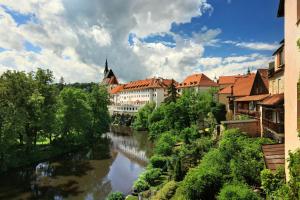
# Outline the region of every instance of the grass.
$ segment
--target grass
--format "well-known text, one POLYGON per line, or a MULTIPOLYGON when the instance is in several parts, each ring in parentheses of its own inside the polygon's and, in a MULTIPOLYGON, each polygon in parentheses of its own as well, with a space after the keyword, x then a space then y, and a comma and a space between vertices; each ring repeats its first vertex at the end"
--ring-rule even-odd
POLYGON ((129 195, 128 195, 125 200, 138 200, 138 197, 137 196, 129 195))

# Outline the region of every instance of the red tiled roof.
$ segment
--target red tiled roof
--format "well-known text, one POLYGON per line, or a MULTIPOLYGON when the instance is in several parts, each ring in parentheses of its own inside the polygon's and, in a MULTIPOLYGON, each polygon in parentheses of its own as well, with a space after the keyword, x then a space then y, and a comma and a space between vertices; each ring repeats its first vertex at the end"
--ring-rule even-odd
POLYGON ((124 86, 125 85, 119 85, 115 87, 110 90, 110 94, 115 94, 123 90, 124 86))
POLYGON ((264 144, 266 145, 262 145, 262 149, 264 156, 265 163, 267 168, 271 170, 271 171, 275 171, 278 167, 283 166, 284 166, 285 160, 285 155, 284 144, 264 144))
POLYGON ((258 69, 257 71, 259 72, 264 82, 266 87, 269 88, 268 73, 269 70, 267 69, 258 69))
POLYGON ((219 91, 219 94, 231 94, 231 89, 232 85, 230 85, 224 88, 219 91))
POLYGON ((249 74, 249 75, 238 78, 235 83, 233 89, 233 96, 249 96, 251 92, 252 88, 255 78, 256 74, 254 73, 249 74))
POLYGON ((284 95, 282 92, 281 94, 277 94, 271 95, 267 98, 262 101, 261 104, 264 105, 268 106, 277 105, 284 102, 284 95))
POLYGON ((220 76, 218 82, 219 85, 221 85, 234 84, 237 79, 243 76, 244 75, 234 75, 232 76, 220 76))
MULTIPOLYGON (((155 78, 150 78, 152 79, 148 79, 142 80, 132 81, 124 85, 124 90, 144 89, 147 88, 157 88, 165 87, 169 86, 165 83, 167 83, 167 81, 163 81, 163 79, 155 78)), ((171 83, 171 82, 172 81, 168 82, 171 83)))
POLYGON ((254 95, 241 97, 235 100, 235 101, 239 102, 246 101, 260 101, 268 97, 270 95, 268 94, 262 94, 260 95, 254 95))
POLYGON ((205 75, 201 73, 199 74, 194 74, 187 77, 183 82, 178 85, 178 88, 191 87, 197 86, 216 87, 219 85, 210 79, 205 75))

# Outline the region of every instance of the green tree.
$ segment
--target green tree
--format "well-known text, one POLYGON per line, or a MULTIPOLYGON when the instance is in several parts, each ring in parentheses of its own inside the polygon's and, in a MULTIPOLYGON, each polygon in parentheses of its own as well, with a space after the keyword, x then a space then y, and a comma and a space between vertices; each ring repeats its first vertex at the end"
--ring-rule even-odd
POLYGON ((135 130, 147 130, 149 126, 148 119, 150 115, 153 111, 155 108, 155 103, 148 103, 145 105, 140 109, 139 110, 135 117, 136 117, 134 121, 133 126, 135 130))
POLYGON ((176 87, 176 83, 172 78, 171 83, 168 88, 167 91, 167 96, 164 101, 166 103, 176 102, 176 100, 178 97, 178 95, 176 87))
POLYGON ((92 126, 92 134, 97 133, 101 134, 109 130, 110 117, 109 114, 108 110, 109 98, 107 90, 104 86, 99 86, 95 85, 92 90, 89 96, 89 103, 91 108, 92 126))
POLYGON ((79 134, 87 133, 90 129, 92 120, 91 112, 91 108, 88 102, 88 94, 83 91, 83 90, 75 88, 65 87, 61 92, 59 96, 58 102, 57 121, 59 130, 63 135, 63 137, 67 137, 71 132, 75 132, 79 134))

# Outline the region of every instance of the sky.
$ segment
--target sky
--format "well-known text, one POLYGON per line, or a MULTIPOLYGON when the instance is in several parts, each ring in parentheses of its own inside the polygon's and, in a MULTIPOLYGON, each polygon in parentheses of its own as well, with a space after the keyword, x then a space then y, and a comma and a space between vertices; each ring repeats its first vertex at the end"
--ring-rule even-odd
POLYGON ((152 77, 173 78, 178 81, 182 81, 186 76, 195 73, 204 73, 212 78, 224 75, 241 74, 246 73, 247 69, 254 71, 258 68, 267 68, 274 52, 283 38, 283 19, 276 17, 279 0, 165 0, 109 0, 20 0, 16 1, 8 0, 0 0, 0 74, 7 70, 19 70, 29 72, 40 68, 52 70, 57 81, 63 76, 66 82, 98 82, 102 80, 105 60, 107 57, 109 66, 113 70, 120 82, 124 82, 152 77))

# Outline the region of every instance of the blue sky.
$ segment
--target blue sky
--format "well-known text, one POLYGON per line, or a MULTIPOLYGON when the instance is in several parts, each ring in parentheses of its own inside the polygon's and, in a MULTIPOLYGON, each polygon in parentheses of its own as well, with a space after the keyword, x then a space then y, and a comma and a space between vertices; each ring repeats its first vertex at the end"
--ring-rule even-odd
POLYGON ((0 4, 0 35, 0 73, 8 69, 12 69, 29 71, 39 67, 50 68, 56 77, 64 76, 67 81, 74 82, 98 81, 101 77, 105 58, 108 57, 110 66, 122 81, 126 81, 154 76, 159 76, 181 80, 188 74, 202 72, 211 77, 245 72, 248 67, 253 70, 267 66, 272 59, 272 54, 283 37, 283 19, 276 17, 278 1, 274 0, 254 0, 250 1, 242 0, 162 0, 129 1, 120 6, 119 0, 92 0, 88 1, 80 0, 62 0, 42 1, 26 0, 14 1, 4 0, 0 4))

